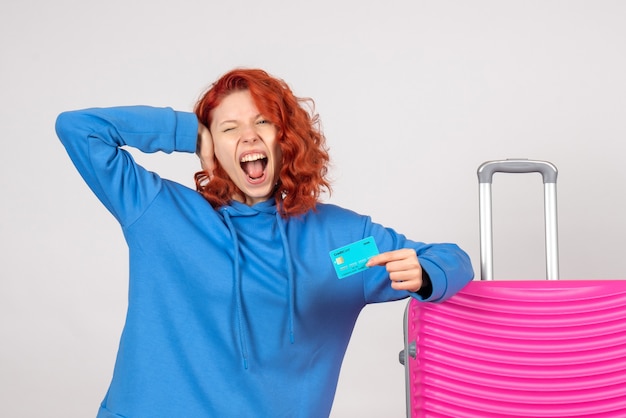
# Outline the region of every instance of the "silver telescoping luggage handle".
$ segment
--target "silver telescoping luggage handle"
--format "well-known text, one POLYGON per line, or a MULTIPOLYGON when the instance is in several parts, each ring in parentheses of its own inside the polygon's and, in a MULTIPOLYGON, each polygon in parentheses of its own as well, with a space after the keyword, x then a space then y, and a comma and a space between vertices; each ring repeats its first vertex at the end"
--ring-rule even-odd
POLYGON ((545 247, 546 251, 546 275, 548 280, 559 280, 558 251, 557 210, 556 180, 558 172, 556 167, 551 162, 522 159, 508 159, 507 160, 489 161, 484 163, 478 168, 479 188, 480 242, 481 272, 481 280, 493 280, 493 243, 492 220, 492 198, 491 189, 493 174, 497 172, 514 173, 528 173, 537 172, 542 174, 544 186, 545 247))

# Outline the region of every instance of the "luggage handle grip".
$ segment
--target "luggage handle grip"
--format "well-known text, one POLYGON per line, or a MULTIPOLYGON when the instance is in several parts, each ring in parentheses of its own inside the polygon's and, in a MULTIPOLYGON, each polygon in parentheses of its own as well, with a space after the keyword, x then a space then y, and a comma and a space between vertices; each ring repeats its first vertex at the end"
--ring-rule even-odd
POLYGON ((559 276, 556 188, 557 168, 550 162, 522 159, 506 159, 508 160, 489 161, 482 164, 478 169, 479 187, 480 243, 481 271, 481 280, 493 280, 493 245, 491 195, 492 177, 495 172, 518 173, 527 173, 538 172, 542 174, 544 186, 545 247, 546 251, 546 279, 551 280, 558 280, 559 276))
POLYGON ((555 166, 551 162, 523 159, 506 159, 508 160, 489 161, 482 164, 478 170, 479 183, 492 183, 493 174, 497 172, 514 173, 528 173, 537 172, 542 174, 544 184, 547 183, 556 183, 557 176, 558 172, 555 166))

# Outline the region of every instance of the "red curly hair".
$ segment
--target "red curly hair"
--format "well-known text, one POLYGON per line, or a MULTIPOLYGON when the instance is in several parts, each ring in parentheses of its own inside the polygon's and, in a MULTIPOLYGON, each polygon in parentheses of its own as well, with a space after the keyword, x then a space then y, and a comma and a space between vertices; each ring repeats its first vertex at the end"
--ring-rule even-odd
MULTIPOLYGON (((277 128, 277 137, 283 157, 278 184, 273 196, 284 217, 302 214, 314 208, 322 191, 331 191, 330 184, 326 177, 328 170, 329 156, 324 135, 321 131, 318 115, 314 113, 314 103, 312 99, 296 97, 284 81, 271 76, 265 71, 258 69, 235 69, 222 76, 201 96, 194 109, 199 121, 206 126, 211 126, 212 112, 231 92, 248 90, 260 112, 277 128)), ((216 159, 213 179, 209 180, 208 174, 205 170, 195 173, 195 182, 198 191, 216 208, 231 203, 233 196, 243 194, 229 177, 216 159)))

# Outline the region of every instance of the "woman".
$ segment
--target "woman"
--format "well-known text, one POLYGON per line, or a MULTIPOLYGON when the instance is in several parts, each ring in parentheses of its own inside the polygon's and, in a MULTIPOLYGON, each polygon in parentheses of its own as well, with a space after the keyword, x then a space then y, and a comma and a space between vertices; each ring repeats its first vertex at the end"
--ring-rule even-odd
POLYGON ((59 115, 56 130, 82 177, 121 224, 130 252, 130 282, 128 311, 111 384, 97 417, 157 418, 167 417, 327 417, 330 413, 341 363, 358 314, 366 304, 412 297, 431 302, 446 300, 474 277, 468 256, 454 244, 426 244, 413 241, 358 214, 336 206, 318 202, 319 194, 330 186, 326 178, 328 158, 323 134, 318 129, 317 119, 282 81, 260 70, 237 69, 222 76, 200 99, 193 113, 139 106, 75 111, 59 115), (125 144, 145 152, 198 152, 203 170, 196 175, 197 191, 159 177, 136 164, 122 148, 125 144), (329 252, 371 236, 379 251, 355 274, 339 279, 329 252))

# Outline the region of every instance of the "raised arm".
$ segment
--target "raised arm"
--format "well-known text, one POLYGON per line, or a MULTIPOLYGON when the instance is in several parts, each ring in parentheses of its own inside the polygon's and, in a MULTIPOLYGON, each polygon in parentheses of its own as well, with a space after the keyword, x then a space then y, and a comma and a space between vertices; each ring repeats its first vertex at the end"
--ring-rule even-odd
POLYGON ((139 217, 161 189, 161 180, 159 176, 146 170, 137 164, 129 153, 120 147, 129 146, 148 153, 160 151, 168 153, 177 151, 194 153, 197 149, 198 123, 195 114, 175 111, 170 108, 155 108, 144 106, 129 106, 131 107, 97 108, 65 112, 59 115, 56 122, 56 132, 82 177, 100 200, 124 227, 139 217))

